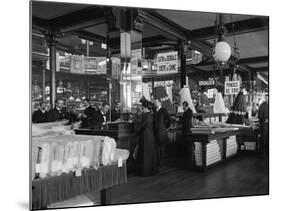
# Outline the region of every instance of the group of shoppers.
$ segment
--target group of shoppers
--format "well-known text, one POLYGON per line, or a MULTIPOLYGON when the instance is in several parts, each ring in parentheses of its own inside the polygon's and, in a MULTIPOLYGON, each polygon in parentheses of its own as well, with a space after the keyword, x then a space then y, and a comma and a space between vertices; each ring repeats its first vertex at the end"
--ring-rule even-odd
MULTIPOLYGON (((139 118, 135 120, 135 132, 138 139, 138 143, 136 147, 136 151, 134 153, 135 161, 136 173, 141 176, 151 176, 157 174, 161 163, 165 154, 165 149, 169 141, 167 129, 171 126, 171 118, 169 114, 165 108, 163 108, 160 99, 155 99, 153 103, 143 98, 141 99, 142 109, 143 114, 138 114, 139 118)), ((188 103, 185 101, 183 104, 184 109, 183 120, 183 124, 182 133, 189 131, 192 126, 192 110, 188 107, 188 103)))

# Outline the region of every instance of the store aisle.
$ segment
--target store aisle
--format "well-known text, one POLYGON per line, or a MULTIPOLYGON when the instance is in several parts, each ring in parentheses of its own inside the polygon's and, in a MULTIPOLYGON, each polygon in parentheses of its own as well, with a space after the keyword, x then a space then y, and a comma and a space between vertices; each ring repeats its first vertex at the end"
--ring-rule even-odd
POLYGON ((243 155, 225 163, 212 168, 205 173, 193 172, 185 168, 183 160, 176 159, 172 160, 167 160, 165 165, 160 169, 160 173, 158 175, 150 177, 143 177, 129 176, 127 185, 118 186, 112 189, 112 204, 133 203, 153 201, 165 201, 172 200, 208 198, 219 197, 226 197, 269 194, 268 183, 268 159, 263 159, 252 156, 243 155))

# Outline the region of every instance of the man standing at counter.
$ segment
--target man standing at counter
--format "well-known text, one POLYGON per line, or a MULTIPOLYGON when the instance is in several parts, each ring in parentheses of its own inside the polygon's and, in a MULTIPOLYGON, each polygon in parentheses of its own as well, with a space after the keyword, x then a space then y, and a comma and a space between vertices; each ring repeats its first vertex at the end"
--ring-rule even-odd
POLYGON ((63 106, 64 104, 63 100, 59 99, 58 98, 55 102, 55 108, 54 108, 49 111, 49 121, 51 121, 51 122, 63 120, 65 118, 66 112, 63 106))
POLYGON ((155 99, 154 103, 156 108, 156 110, 154 113, 154 129, 156 144, 158 145, 159 149, 160 159, 164 156, 165 146, 168 144, 169 140, 168 136, 167 129, 168 128, 170 127, 171 121, 168 111, 164 108, 162 106, 160 99, 155 99))
POLYGON ((35 123, 41 123, 48 122, 48 111, 46 111, 46 103, 47 102, 44 101, 40 102, 40 108, 37 110, 33 112, 32 118, 32 122, 35 123))
POLYGON ((120 114, 121 116, 120 109, 120 102, 117 102, 114 107, 114 108, 111 112, 111 121, 113 122, 119 119, 120 119, 120 114))
POLYGON ((100 126, 108 121, 109 121, 108 113, 109 109, 109 105, 107 103, 103 103, 101 109, 95 112, 93 119, 93 127, 96 128, 100 126))
POLYGON ((183 114, 182 121, 182 137, 180 146, 180 150, 183 155, 186 154, 187 154, 188 158, 188 166, 191 167, 192 165, 192 142, 188 140, 186 140, 185 135, 186 132, 190 132, 192 127, 192 121, 193 113, 191 109, 190 110, 189 105, 187 101, 184 101, 182 104, 184 112, 183 114))
POLYGON ((188 103, 189 102, 185 101, 182 103, 184 112, 183 114, 182 121, 182 134, 184 134, 186 132, 190 132, 190 130, 192 127, 192 121, 193 113, 191 109, 189 108, 188 103))
POLYGON ((262 156, 267 156, 269 151, 269 132, 268 134, 269 128, 269 112, 268 95, 265 96, 265 101, 260 105, 258 113, 258 116, 260 124, 261 143, 261 152, 262 156))
POLYGON ((82 123, 81 124, 81 128, 89 128, 93 126, 94 122, 94 116, 96 111, 90 104, 90 102, 88 98, 85 98, 83 102, 85 109, 82 114, 81 119, 82 123))

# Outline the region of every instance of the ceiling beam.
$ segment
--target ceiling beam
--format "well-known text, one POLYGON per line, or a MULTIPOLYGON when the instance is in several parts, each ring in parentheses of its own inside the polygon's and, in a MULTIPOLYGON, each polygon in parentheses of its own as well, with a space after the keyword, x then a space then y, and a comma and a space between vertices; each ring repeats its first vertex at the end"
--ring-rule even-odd
POLYGON ((80 30, 76 31, 70 32, 75 35, 76 35, 81 38, 84 39, 95 42, 106 42, 106 38, 102 36, 95 34, 94 33, 82 30, 80 30))
POLYGON ((33 16, 32 17, 32 28, 41 32, 48 31, 49 31, 51 27, 50 26, 49 22, 43 19, 33 16))
POLYGON ((145 24, 146 24, 152 27, 157 31, 161 32, 161 34, 169 39, 178 40, 178 39, 187 41, 186 30, 178 25, 167 18, 161 15, 154 11, 150 10, 142 10, 145 16, 145 24))
MULTIPOLYGON (((239 60, 237 64, 244 65, 256 64, 268 62, 269 60, 268 56, 260 56, 262 57, 258 57, 244 58, 239 60)), ((208 62, 197 65, 200 67, 209 66, 207 65, 211 65, 215 62, 209 61, 208 62)))
POLYGON ((50 22, 52 26, 55 31, 57 30, 61 32, 73 31, 76 30, 89 27, 100 24, 105 23, 104 11, 103 8, 93 6, 91 7, 87 7, 87 8, 72 12, 62 16, 60 16, 50 20, 50 22))
POLYGON ((65 15, 54 18, 50 20, 46 20, 33 16, 32 19, 32 27, 33 27, 41 31, 47 30, 49 31, 51 30, 57 32, 64 33, 72 31, 78 30, 105 23, 106 21, 103 8, 92 6, 94 7, 89 7, 76 11, 69 13, 65 15))
MULTIPOLYGON (((225 27, 227 32, 226 31, 225 37, 230 36, 259 31, 268 29, 269 25, 269 19, 266 17, 256 17, 258 18, 253 18, 224 24, 225 27), (233 29, 233 25, 234 27, 234 32, 233 29)), ((215 26, 211 26, 213 27, 209 27, 193 30, 188 33, 188 39, 193 41, 204 40, 214 39, 217 36, 215 32, 215 26)))
POLYGON ((269 72, 269 70, 268 66, 266 66, 264 67, 252 68, 252 71, 255 72, 269 72))
POLYGON ((264 63, 269 61, 269 57, 267 56, 263 56, 259 57, 245 58, 239 60, 238 64, 247 64, 247 65, 251 64, 255 64, 264 63))

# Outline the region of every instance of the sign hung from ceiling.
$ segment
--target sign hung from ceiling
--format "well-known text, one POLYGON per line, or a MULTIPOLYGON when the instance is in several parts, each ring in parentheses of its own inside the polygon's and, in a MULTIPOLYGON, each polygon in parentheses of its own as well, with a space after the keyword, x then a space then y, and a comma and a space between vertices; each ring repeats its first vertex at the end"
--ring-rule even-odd
POLYGON ((157 61, 156 59, 157 67, 157 74, 166 74, 177 73, 178 71, 178 52, 174 51, 176 52, 161 53, 157 54, 157 61))
POLYGON ((235 94, 235 95, 239 93, 240 87, 239 81, 226 81, 225 84, 225 95, 231 95, 235 94))
POLYGON ((215 85, 215 79, 214 78, 210 78, 206 81, 199 81, 199 86, 204 86, 215 85))

